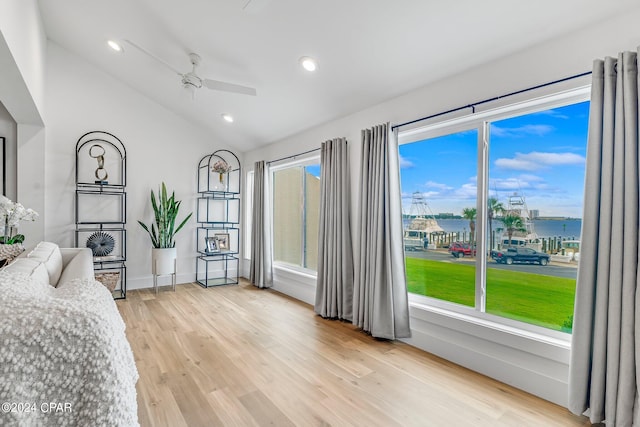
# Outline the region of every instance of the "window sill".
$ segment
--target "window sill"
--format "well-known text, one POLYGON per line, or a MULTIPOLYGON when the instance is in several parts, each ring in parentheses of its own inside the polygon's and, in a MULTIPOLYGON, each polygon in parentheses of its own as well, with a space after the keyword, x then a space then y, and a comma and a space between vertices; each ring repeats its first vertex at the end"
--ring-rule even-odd
POLYGON ((304 268, 282 263, 274 263, 273 266, 274 270, 279 270, 286 273, 293 274, 306 278, 311 279, 315 281, 317 278, 317 273, 312 270, 306 269, 304 268))
POLYGON ((466 336, 468 340, 481 340, 531 354, 563 364, 568 364, 571 345, 571 335, 549 330, 549 334, 528 330, 492 320, 488 314, 485 318, 423 303, 410 298, 410 314, 412 321, 412 329, 418 326, 413 319, 421 321, 444 328, 445 331, 451 331, 466 336))
POLYGON ((274 264, 273 273, 273 289, 295 298, 313 306, 315 298, 317 277, 308 271, 301 271, 300 269, 290 268, 281 264, 274 264))

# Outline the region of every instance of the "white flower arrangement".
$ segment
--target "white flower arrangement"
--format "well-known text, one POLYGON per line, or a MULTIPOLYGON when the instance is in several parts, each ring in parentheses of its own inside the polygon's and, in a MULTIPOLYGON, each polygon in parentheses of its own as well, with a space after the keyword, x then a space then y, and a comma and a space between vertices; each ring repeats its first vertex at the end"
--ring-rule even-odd
POLYGON ((8 244, 23 243, 25 236, 21 234, 18 234, 14 236, 11 235, 12 229, 17 227, 21 221, 35 221, 39 216, 37 212, 30 208, 25 208, 22 204, 15 202, 4 196, 0 196, 0 220, 4 227, 4 236, 0 237, 0 243, 8 244))
POLYGON ((217 173, 222 174, 228 173, 232 169, 230 165, 225 161, 224 160, 220 160, 215 163, 214 164, 211 169, 212 171, 217 173))

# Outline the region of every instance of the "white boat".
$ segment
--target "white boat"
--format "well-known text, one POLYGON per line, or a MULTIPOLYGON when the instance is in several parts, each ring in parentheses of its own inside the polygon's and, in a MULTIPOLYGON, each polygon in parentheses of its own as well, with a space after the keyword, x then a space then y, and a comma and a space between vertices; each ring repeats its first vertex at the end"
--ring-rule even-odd
POLYGON ((431 242, 434 235, 445 234, 444 230, 440 227, 430 210, 422 193, 418 192, 414 192, 412 196, 412 202, 409 214, 410 221, 405 228, 404 233, 404 246, 406 251, 413 250, 435 249, 435 244, 431 242))
POLYGON ((527 247, 538 251, 542 251, 542 241, 535 231, 525 199, 523 195, 514 192, 509 198, 505 215, 515 215, 521 218, 524 226, 524 230, 515 230, 512 235, 510 241, 507 230, 504 230, 500 241, 502 248, 511 247, 527 247))

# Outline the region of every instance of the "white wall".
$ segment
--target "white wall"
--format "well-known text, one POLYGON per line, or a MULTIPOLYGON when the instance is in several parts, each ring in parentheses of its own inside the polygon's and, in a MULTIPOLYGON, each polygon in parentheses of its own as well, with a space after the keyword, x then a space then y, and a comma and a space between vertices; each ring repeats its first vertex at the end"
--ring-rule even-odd
MULTIPOLYGON (((197 165, 201 158, 217 149, 226 148, 193 125, 172 113, 53 42, 49 42, 47 58, 46 101, 46 158, 45 183, 46 239, 57 243, 61 246, 74 246, 75 145, 79 137, 91 130, 108 131, 121 139, 127 150, 127 274, 129 289, 152 286, 150 262, 151 244, 148 236, 137 223, 138 218, 148 224, 152 219, 152 211, 149 200, 150 189, 157 189, 163 180, 182 202, 180 219, 195 209, 197 165)), ((193 281, 195 277, 195 215, 177 236, 176 243, 178 250, 178 283, 193 281)), ((96 159, 87 159, 94 164, 96 159)))
POLYGON ((46 37, 39 10, 36 0, 5 0, 0 3, 0 60, 2 75, 0 82, 0 99, 18 123, 42 124, 42 112, 44 108, 44 85, 45 63, 46 37))
MULTIPOLYGON (((592 27, 535 47, 487 65, 475 68, 357 113, 325 124, 245 154, 245 164, 249 170, 255 161, 274 159, 319 147, 322 141, 337 137, 346 137, 350 145, 350 162, 352 181, 352 230, 356 233, 359 226, 355 220, 358 176, 360 165, 360 130, 385 122, 401 123, 489 98, 591 70, 593 60, 625 50, 633 50, 640 42, 640 36, 636 30, 640 15, 640 8, 632 12, 592 27)), ((413 337, 406 342, 562 405, 566 405, 569 352, 568 343, 561 340, 540 340, 516 332, 485 325, 478 325, 469 319, 462 319, 412 304, 411 311, 413 337)), ((274 288, 312 303, 314 293, 305 278, 297 278, 289 272, 282 274, 275 273, 274 288)), ((244 275, 248 273, 248 261, 243 263, 244 275)))
MULTIPOLYGON (((7 196, 35 210, 44 216, 44 133, 43 129, 44 87, 46 38, 36 0, 7 0, 0 3, 0 99, 15 124, 15 134, 9 142, 8 152, 10 187, 7 196)), ((26 235, 25 245, 32 244, 44 239, 44 217, 34 222, 22 223, 20 232, 26 235)))

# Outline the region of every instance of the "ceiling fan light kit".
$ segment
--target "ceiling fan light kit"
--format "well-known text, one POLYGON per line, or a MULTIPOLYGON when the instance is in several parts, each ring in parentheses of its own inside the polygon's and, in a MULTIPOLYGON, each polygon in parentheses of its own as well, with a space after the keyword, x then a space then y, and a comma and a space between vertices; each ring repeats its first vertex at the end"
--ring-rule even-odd
POLYGON ((190 73, 188 73, 182 76, 182 83, 184 87, 192 86, 192 87, 196 89, 200 89, 202 86, 202 81, 197 75, 190 73))
POLYGON ((182 75, 182 81, 183 87, 187 87, 192 86, 196 89, 200 89, 202 86, 202 80, 196 73, 196 67, 200 64, 201 60, 200 56, 194 53, 190 53, 189 56, 193 68, 191 72, 182 75))

